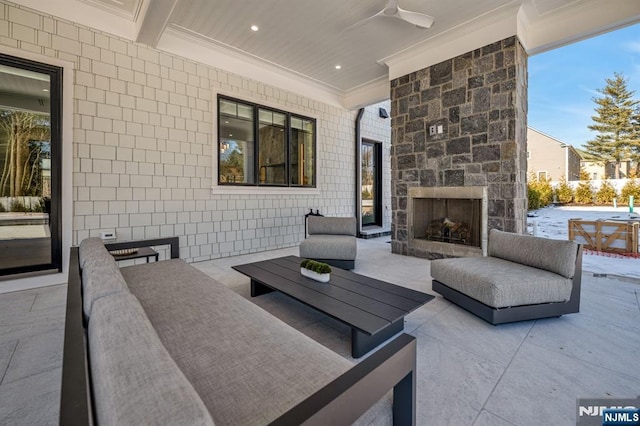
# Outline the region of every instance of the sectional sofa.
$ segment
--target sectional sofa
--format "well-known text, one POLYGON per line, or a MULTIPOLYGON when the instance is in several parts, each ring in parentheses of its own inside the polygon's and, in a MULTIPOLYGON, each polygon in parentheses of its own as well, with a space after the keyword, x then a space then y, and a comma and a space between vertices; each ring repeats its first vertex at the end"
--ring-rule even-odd
POLYGON ((91 425, 179 424, 199 425, 334 424, 415 424, 415 339, 407 334, 401 335, 356 365, 334 353, 180 259, 177 238, 110 244, 108 249, 169 245, 172 259, 120 268, 100 239, 87 239, 71 251, 64 349, 60 425, 91 425))

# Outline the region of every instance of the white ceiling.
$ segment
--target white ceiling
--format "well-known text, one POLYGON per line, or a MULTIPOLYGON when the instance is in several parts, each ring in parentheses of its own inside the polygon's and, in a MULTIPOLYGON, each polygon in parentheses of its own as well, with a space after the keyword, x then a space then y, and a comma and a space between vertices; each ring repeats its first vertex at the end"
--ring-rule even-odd
POLYGON ((436 20, 430 29, 421 29, 397 19, 379 17, 353 30, 344 31, 349 26, 376 13, 385 7, 385 0, 60 0, 44 2, 40 0, 12 0, 30 7, 106 31, 221 68, 348 108, 388 98, 388 79, 433 64, 516 33, 529 52, 533 53, 629 24, 640 21, 640 0, 626 0, 604 0, 398 0, 401 8, 433 15, 436 20), (259 25, 259 32, 250 31, 250 25, 259 25))

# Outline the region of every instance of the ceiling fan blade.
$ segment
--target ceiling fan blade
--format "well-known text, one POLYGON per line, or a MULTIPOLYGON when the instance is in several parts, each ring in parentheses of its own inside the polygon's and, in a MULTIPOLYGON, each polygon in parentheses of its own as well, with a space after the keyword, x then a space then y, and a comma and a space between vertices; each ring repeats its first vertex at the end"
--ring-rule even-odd
POLYGON ((344 30, 342 31, 349 31, 360 27, 366 24, 375 18, 379 16, 384 14, 384 9, 379 12, 369 17, 357 22, 354 24, 348 27, 344 30))
POLYGON ((415 25, 419 27, 426 28, 430 28, 434 21, 434 17, 422 13, 405 10, 398 7, 397 12, 395 16, 405 21, 415 25))

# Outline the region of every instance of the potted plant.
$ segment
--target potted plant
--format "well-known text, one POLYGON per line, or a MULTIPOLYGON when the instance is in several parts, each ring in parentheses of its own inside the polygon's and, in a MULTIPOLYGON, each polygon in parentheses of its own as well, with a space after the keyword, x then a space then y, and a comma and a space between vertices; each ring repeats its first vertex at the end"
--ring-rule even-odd
POLYGON ((301 274, 304 276, 320 282, 328 282, 330 279, 331 267, 325 263, 307 259, 306 259, 301 262, 301 274))

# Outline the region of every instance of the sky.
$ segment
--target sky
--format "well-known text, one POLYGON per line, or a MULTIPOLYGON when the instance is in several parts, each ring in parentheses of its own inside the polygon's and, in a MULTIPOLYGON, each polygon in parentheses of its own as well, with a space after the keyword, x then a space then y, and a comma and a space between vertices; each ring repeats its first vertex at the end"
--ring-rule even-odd
POLYGON ((603 96, 595 90, 605 88, 607 78, 614 78, 614 72, 622 73, 627 80, 627 88, 635 93, 634 99, 640 100, 640 24, 635 24, 618 30, 529 57, 528 116, 528 125, 559 140, 579 148, 595 136, 595 132, 590 131, 587 126, 593 123, 591 116, 595 114, 593 98, 603 96))

